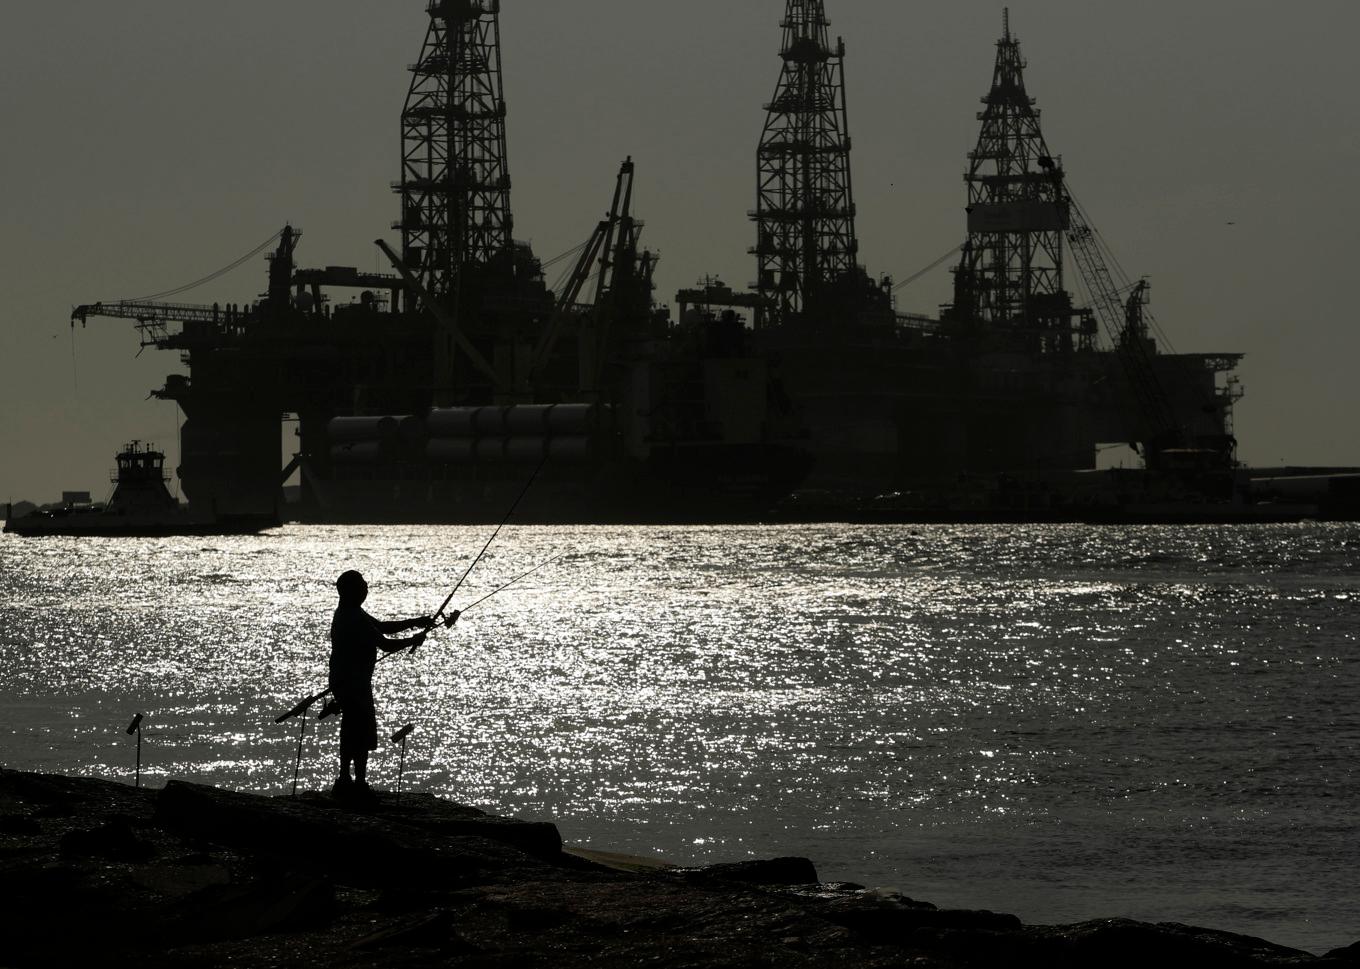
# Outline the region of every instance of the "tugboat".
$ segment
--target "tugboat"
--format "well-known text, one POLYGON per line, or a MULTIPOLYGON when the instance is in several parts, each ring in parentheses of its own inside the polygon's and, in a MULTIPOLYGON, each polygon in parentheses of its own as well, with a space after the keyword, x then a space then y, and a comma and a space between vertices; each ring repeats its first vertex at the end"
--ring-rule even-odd
POLYGON ((67 504, 45 507, 17 519, 8 516, 3 532, 28 537, 66 536, 71 537, 155 537, 187 535, 251 534, 279 524, 278 520, 246 519, 222 519, 214 515, 202 515, 182 506, 167 488, 168 479, 164 470, 165 454, 149 444, 134 440, 116 455, 117 471, 111 479, 116 486, 107 504, 67 504))

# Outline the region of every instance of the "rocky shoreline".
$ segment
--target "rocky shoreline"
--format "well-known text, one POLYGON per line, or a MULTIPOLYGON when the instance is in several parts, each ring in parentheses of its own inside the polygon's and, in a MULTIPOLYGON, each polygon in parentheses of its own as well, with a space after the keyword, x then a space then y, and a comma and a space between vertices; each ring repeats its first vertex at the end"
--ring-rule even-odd
POLYGON ((1065 926, 1026 926, 1015 916, 984 911, 942 910, 925 902, 845 884, 822 884, 808 859, 787 858, 690 869, 659 867, 629 857, 565 849, 554 825, 500 818, 427 795, 383 796, 376 811, 356 812, 320 794, 274 799, 172 781, 162 790, 138 789, 106 781, 0 770, 0 967, 101 964, 157 967, 583 967, 587 966, 712 967, 1146 967, 1360 966, 1360 943, 1320 957, 1258 939, 1176 924, 1104 920, 1065 926))

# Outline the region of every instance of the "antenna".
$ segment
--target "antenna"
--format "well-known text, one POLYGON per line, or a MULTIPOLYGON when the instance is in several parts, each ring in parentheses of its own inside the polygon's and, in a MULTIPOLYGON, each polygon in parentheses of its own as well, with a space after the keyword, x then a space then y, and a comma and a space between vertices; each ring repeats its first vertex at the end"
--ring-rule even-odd
POLYGON ((1003 32, 1005 41, 1008 42, 1011 40, 1011 36, 1009 20, 1009 7, 1005 7, 1003 10, 1003 32))

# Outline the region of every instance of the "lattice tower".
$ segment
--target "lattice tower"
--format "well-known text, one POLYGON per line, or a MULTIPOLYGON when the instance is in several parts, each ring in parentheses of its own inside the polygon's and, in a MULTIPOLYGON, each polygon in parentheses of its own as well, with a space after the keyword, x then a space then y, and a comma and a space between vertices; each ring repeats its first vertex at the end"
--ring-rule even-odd
POLYGON ((787 322, 805 314, 827 287, 855 272, 857 254, 844 77, 844 42, 830 46, 823 0, 788 0, 783 27, 782 72, 768 112, 758 154, 758 207, 753 217, 757 224, 758 289, 773 323, 787 322))
POLYGON ((1015 324, 1031 328, 1065 325, 1071 310, 1063 279, 1064 232, 1070 222, 1062 166, 1050 153, 1040 127, 1040 113, 1026 91, 1019 42, 1011 33, 1007 10, 990 92, 983 98, 984 110, 977 115, 982 125, 976 149, 969 154, 968 191, 968 239, 956 278, 955 316, 988 323, 1015 324))
POLYGON ((499 31, 500 0, 431 0, 428 6, 430 23, 419 63, 411 67, 413 77, 402 118, 402 179, 397 189, 402 199, 402 218, 394 227, 402 232, 403 259, 429 291, 443 297, 456 291, 460 270, 500 262, 511 249, 512 228, 499 31))

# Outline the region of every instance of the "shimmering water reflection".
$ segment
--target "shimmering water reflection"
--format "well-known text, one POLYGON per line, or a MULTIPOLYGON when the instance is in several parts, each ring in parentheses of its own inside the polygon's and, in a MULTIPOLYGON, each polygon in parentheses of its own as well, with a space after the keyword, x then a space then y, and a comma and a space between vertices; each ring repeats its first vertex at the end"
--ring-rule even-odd
MULTIPOLYGON (((380 667, 376 685, 384 727, 415 723, 404 782, 502 812, 557 821, 569 840, 689 862, 789 853, 813 856, 824 876, 887 886, 943 904, 999 908, 1039 922, 1117 915, 1198 922, 1320 950, 1356 941, 1360 719, 1360 528, 1319 525, 1251 528, 922 527, 655 528, 509 528, 454 603, 464 604, 562 551, 563 559, 469 613, 455 632, 380 667)), ((487 536, 484 528, 292 528, 254 539, 0 542, 0 734, 7 766, 128 777, 133 755, 122 729, 133 712, 147 713, 146 762, 153 781, 173 776, 278 794, 291 784, 297 721, 278 728, 272 718, 323 684, 333 576, 351 566, 369 575, 375 615, 408 617, 432 610, 487 536)), ((306 740, 303 784, 329 785, 336 728, 328 721, 306 740)), ((374 761, 378 783, 395 783, 396 749, 383 750, 374 761)))

